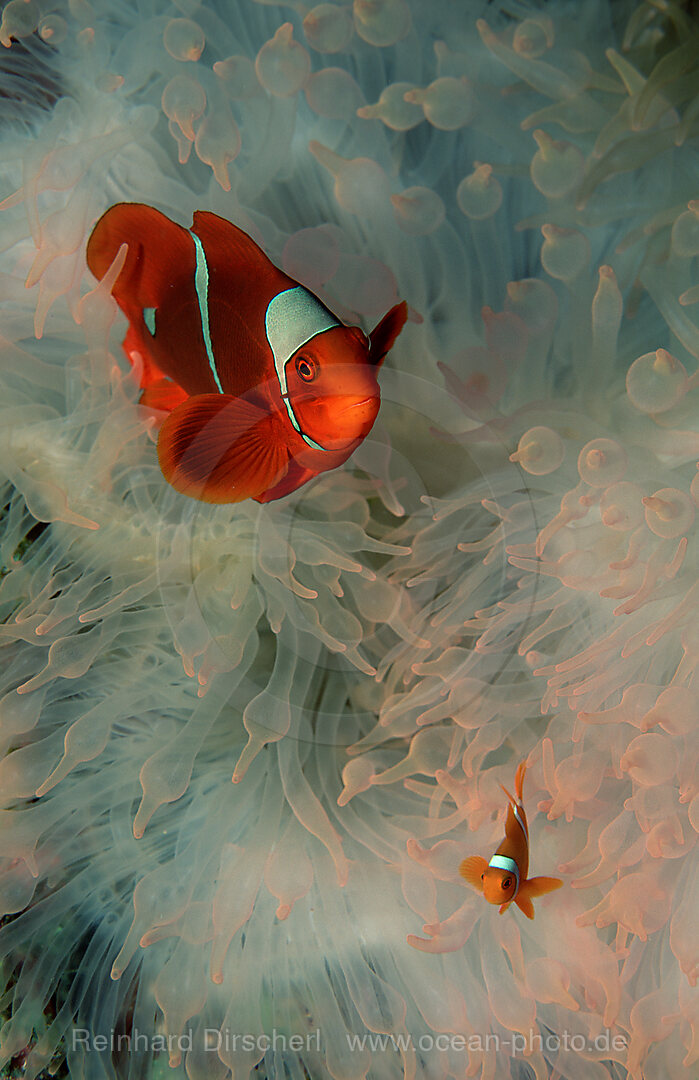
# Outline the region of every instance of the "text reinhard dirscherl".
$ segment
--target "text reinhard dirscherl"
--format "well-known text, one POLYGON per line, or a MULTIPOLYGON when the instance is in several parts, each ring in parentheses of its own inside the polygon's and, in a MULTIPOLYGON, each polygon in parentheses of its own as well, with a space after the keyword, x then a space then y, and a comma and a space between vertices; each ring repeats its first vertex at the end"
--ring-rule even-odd
MULTIPOLYGON (((478 1052, 491 1051, 526 1055, 537 1050, 573 1052, 621 1052, 626 1049, 627 1041, 623 1035, 605 1030, 593 1038, 587 1038, 578 1032, 549 1033, 545 1035, 532 1031, 528 1040, 523 1034, 511 1033, 510 1037, 501 1037, 494 1032, 485 1035, 427 1034, 414 1039, 408 1032, 392 1034, 368 1033, 361 1035, 347 1033, 347 1044, 350 1052, 395 1050, 478 1052)), ((94 1034, 83 1028, 74 1028, 72 1034, 72 1050, 126 1053, 184 1053, 192 1050, 195 1042, 193 1030, 189 1030, 177 1035, 140 1032, 136 1027, 129 1033, 118 1033, 113 1029, 107 1034, 94 1034)), ((234 1033, 229 1031, 209 1028, 196 1034, 206 1052, 258 1052, 262 1054, 270 1051, 321 1052, 320 1028, 303 1034, 289 1034, 273 1029, 271 1034, 234 1033)))
MULTIPOLYGON (((72 1049, 98 1052, 111 1051, 119 1053, 131 1053, 186 1052, 192 1050, 195 1042, 194 1033, 191 1029, 178 1035, 172 1034, 146 1033, 134 1028, 128 1033, 118 1033, 113 1029, 107 1034, 94 1034, 83 1028, 74 1028, 72 1034, 72 1049)), ((271 1034, 233 1033, 224 1029, 209 1028, 197 1033, 197 1038, 205 1051, 217 1052, 221 1050, 264 1053, 271 1049, 284 1052, 288 1050, 299 1052, 304 1050, 320 1052, 320 1029, 304 1034, 287 1034, 274 1028, 271 1034)))

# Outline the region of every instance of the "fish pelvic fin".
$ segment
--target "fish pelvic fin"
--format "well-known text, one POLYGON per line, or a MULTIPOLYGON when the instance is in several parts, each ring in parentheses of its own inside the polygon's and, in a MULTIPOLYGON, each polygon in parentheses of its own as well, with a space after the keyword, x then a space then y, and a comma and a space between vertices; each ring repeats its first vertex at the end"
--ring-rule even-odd
POLYGON ((253 496, 254 501, 261 503, 267 503, 283 497, 297 489, 319 474, 315 471, 304 467, 292 459, 289 463, 287 471, 279 482, 257 495, 253 496))
POLYGON ((481 878, 488 866, 487 860, 480 856, 472 856, 463 860, 460 865, 459 870, 460 875, 471 885, 479 891, 483 892, 483 886, 481 878))

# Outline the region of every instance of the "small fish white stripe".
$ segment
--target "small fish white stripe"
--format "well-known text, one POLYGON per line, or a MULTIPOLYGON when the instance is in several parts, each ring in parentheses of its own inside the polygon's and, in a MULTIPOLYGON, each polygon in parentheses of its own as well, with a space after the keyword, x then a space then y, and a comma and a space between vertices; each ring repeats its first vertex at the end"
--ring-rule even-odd
POLYGON ((215 360, 210 333, 208 303, 208 288, 209 278, 207 261, 202 243, 198 236, 190 231, 195 245, 196 254, 195 287, 200 313, 202 334, 209 363, 216 384, 220 393, 224 392, 219 377, 215 360))

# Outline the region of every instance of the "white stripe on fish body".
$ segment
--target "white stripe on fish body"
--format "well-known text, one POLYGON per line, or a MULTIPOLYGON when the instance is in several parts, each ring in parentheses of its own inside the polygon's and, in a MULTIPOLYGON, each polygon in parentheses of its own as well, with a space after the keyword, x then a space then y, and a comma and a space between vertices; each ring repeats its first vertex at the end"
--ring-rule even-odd
POLYGON ((156 327, 155 317, 156 315, 156 307, 148 307, 142 309, 143 318, 151 336, 155 337, 156 327))
POLYGON ((224 393, 220 380, 214 355, 210 332, 209 317, 208 292, 209 277, 207 260, 202 243, 198 236, 190 230, 195 246, 196 256, 195 279, 195 287, 200 313, 202 333, 208 360, 214 379, 220 393, 224 393))
POLYGON ((514 860, 506 856, 495 854, 491 859, 488 865, 492 867, 506 871, 514 875, 516 884, 512 899, 516 896, 519 890, 520 880, 519 868, 514 860))
POLYGON ((522 830, 526 840, 528 841, 528 831, 520 812, 521 810, 523 813, 523 805, 514 803, 513 808, 514 815, 522 830))
POLYGON ((286 364, 296 351, 313 338, 326 330, 342 325, 336 318, 315 296, 301 285, 279 293, 270 301, 265 316, 265 331, 273 355, 276 374, 291 424, 310 447, 319 450, 327 450, 302 430, 289 399, 286 375, 286 364))

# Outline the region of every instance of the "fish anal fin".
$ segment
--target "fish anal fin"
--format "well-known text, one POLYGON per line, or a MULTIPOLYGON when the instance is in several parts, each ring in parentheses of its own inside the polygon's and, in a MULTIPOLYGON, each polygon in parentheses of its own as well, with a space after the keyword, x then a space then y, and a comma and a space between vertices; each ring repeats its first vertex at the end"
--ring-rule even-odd
POLYGON ((246 400, 219 394, 205 394, 189 398, 172 411, 163 423, 158 440, 158 455, 162 471, 167 481, 181 493, 209 503, 231 503, 259 495, 279 482, 286 473, 289 455, 274 418, 260 407, 246 400))
POLYGON ((388 312, 370 334, 370 342, 369 361, 378 367, 391 348, 406 322, 408 310, 406 301, 402 301, 388 312))
POLYGON ((168 378, 163 377, 148 383, 145 387, 140 399, 140 404, 153 409, 170 412, 187 400, 188 396, 184 390, 168 378))
POLYGON ((483 888, 482 880, 482 875, 488 867, 488 863, 486 859, 480 856, 470 856, 463 860, 460 865, 459 870, 460 875, 471 885, 482 892, 483 888))

